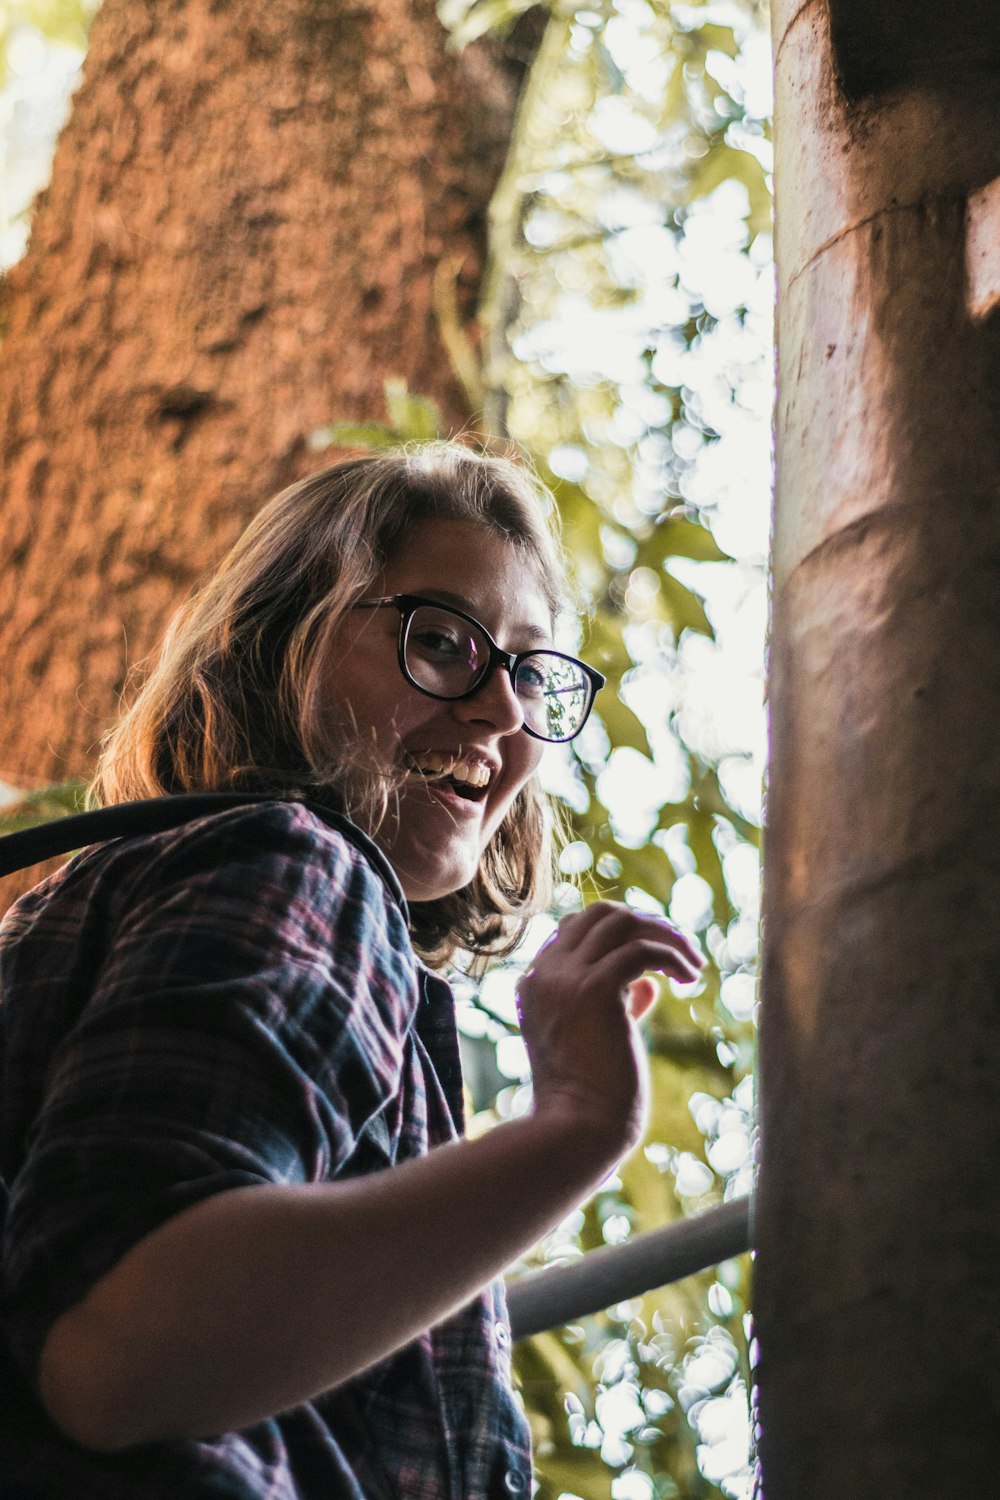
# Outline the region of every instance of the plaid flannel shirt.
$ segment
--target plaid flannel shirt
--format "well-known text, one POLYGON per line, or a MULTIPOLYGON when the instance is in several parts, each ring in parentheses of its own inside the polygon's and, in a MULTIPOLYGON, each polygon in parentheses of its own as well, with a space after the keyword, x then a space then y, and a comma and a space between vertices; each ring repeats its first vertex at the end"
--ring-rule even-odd
POLYGON ((299 804, 273 802, 226 810, 169 832, 97 846, 21 899, 0 929, 0 1173, 5 1181, 0 1298, 0 1495, 6 1500, 252 1500, 508 1500, 531 1492, 527 1426, 510 1388, 509 1331, 500 1284, 393 1356, 314 1400, 237 1433, 144 1445, 108 1456, 81 1449, 50 1424, 36 1394, 38 1354, 52 1321, 152 1229, 209 1195, 254 1184, 328 1182, 386 1168, 454 1137, 462 1128, 461 1073, 450 989, 416 960, 408 935, 404 904, 357 846, 299 804))

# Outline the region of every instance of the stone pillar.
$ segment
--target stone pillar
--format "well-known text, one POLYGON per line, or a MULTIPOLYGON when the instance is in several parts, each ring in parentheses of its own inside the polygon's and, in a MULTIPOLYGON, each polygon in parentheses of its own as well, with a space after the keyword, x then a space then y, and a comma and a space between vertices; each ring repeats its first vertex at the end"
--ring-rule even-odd
POLYGON ((968 1500, 1000 1488, 1000 1185, 1000 118, 996 0, 964 6, 966 36, 978 10, 991 45, 948 57, 946 14, 914 0, 871 11, 851 0, 775 0, 778 302, 778 403, 771 680, 772 752, 767 811, 760 1077, 762 1161, 755 1218, 758 1451, 764 1500, 968 1500), (893 50, 892 25, 906 29, 906 47, 893 50), (878 49, 861 31, 882 28, 878 49))

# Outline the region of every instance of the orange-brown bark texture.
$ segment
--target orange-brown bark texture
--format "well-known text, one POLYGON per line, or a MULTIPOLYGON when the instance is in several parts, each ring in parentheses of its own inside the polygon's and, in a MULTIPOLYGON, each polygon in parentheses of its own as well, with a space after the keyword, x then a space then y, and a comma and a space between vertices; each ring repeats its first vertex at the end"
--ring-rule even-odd
POLYGON ((331 420, 383 417, 383 381, 394 374, 438 402, 452 431, 470 417, 438 336, 433 286, 439 262, 458 263, 456 296, 463 315, 471 316, 485 251, 485 211, 503 162, 516 102, 516 73, 488 45, 450 54, 432 0, 160 0, 106 0, 94 23, 84 78, 58 147, 51 184, 36 208, 30 248, 4 286, 0 398, 3 711, 0 720, 0 780, 22 786, 87 774, 131 666, 149 652, 189 584, 218 559, 262 502, 278 488, 330 459, 309 450, 309 434, 331 420))

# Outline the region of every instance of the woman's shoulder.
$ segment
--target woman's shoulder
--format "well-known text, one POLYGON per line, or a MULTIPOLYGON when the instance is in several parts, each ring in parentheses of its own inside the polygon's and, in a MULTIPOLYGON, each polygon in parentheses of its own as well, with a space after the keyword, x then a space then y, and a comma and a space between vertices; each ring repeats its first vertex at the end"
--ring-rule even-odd
POLYGON ((83 907, 101 909, 110 917, 137 902, 176 901, 178 892, 197 893, 202 906, 238 899, 251 906, 266 896, 268 905, 316 900, 325 908, 338 895, 369 908, 381 907, 406 921, 405 905, 395 875, 375 845, 340 812, 316 804, 276 798, 223 807, 164 830, 139 833, 89 846, 23 898, 11 915, 26 918, 71 911, 79 918, 83 907))
POLYGON ((156 881, 162 874, 176 880, 182 873, 236 872, 245 881, 274 882, 291 887, 320 880, 326 888, 364 884, 395 902, 401 896, 395 877, 375 844, 342 813, 303 801, 279 798, 249 802, 212 811, 166 831, 121 840, 101 847, 109 864, 117 866, 119 876, 129 867, 141 868, 145 881, 156 881))
POLYGON ((368 855, 362 846, 370 841, 342 815, 331 810, 324 818, 315 806, 302 801, 275 797, 249 801, 202 812, 168 829, 141 833, 92 847, 83 857, 91 856, 152 861, 182 857, 207 860, 213 863, 227 860, 272 862, 275 858, 311 859, 335 864, 354 863, 368 855))

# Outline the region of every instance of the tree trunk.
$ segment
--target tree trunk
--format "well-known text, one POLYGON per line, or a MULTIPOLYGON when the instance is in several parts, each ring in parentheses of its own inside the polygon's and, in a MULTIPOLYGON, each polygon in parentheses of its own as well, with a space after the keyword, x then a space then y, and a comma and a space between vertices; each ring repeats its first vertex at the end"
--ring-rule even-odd
POLYGON ((772 748, 765 871, 765 941, 760 1059, 762 1164, 756 1215, 759 1451, 766 1500, 965 1500, 994 1486, 1000 1411, 1000 1336, 994 1306, 1000 1235, 995 1176, 1000 1124, 998 912, 1000 908, 1000 295, 1000 81, 995 0, 973 0, 985 45, 948 51, 948 23, 921 0, 889 8, 843 0, 780 0, 775 7, 779 308, 778 463, 771 670, 772 748), (900 29, 874 56, 857 28, 900 29))
POLYGON ((56 154, 51 186, 38 203, 29 251, 3 289, 5 335, 0 360, 0 441, 4 453, 0 524, 5 600, 0 627, 5 689, 0 742, 0 778, 20 785, 87 774, 130 665, 149 651, 190 582, 218 559, 265 497, 322 461, 308 447, 309 433, 331 420, 381 417, 385 376, 396 375, 438 402, 453 429, 470 416, 438 336, 433 278, 439 265, 458 278, 458 307, 470 316, 485 254, 485 212, 504 158, 516 100, 516 78, 488 45, 451 55, 432 0, 230 0, 106 1, 94 24, 84 79, 56 154))

